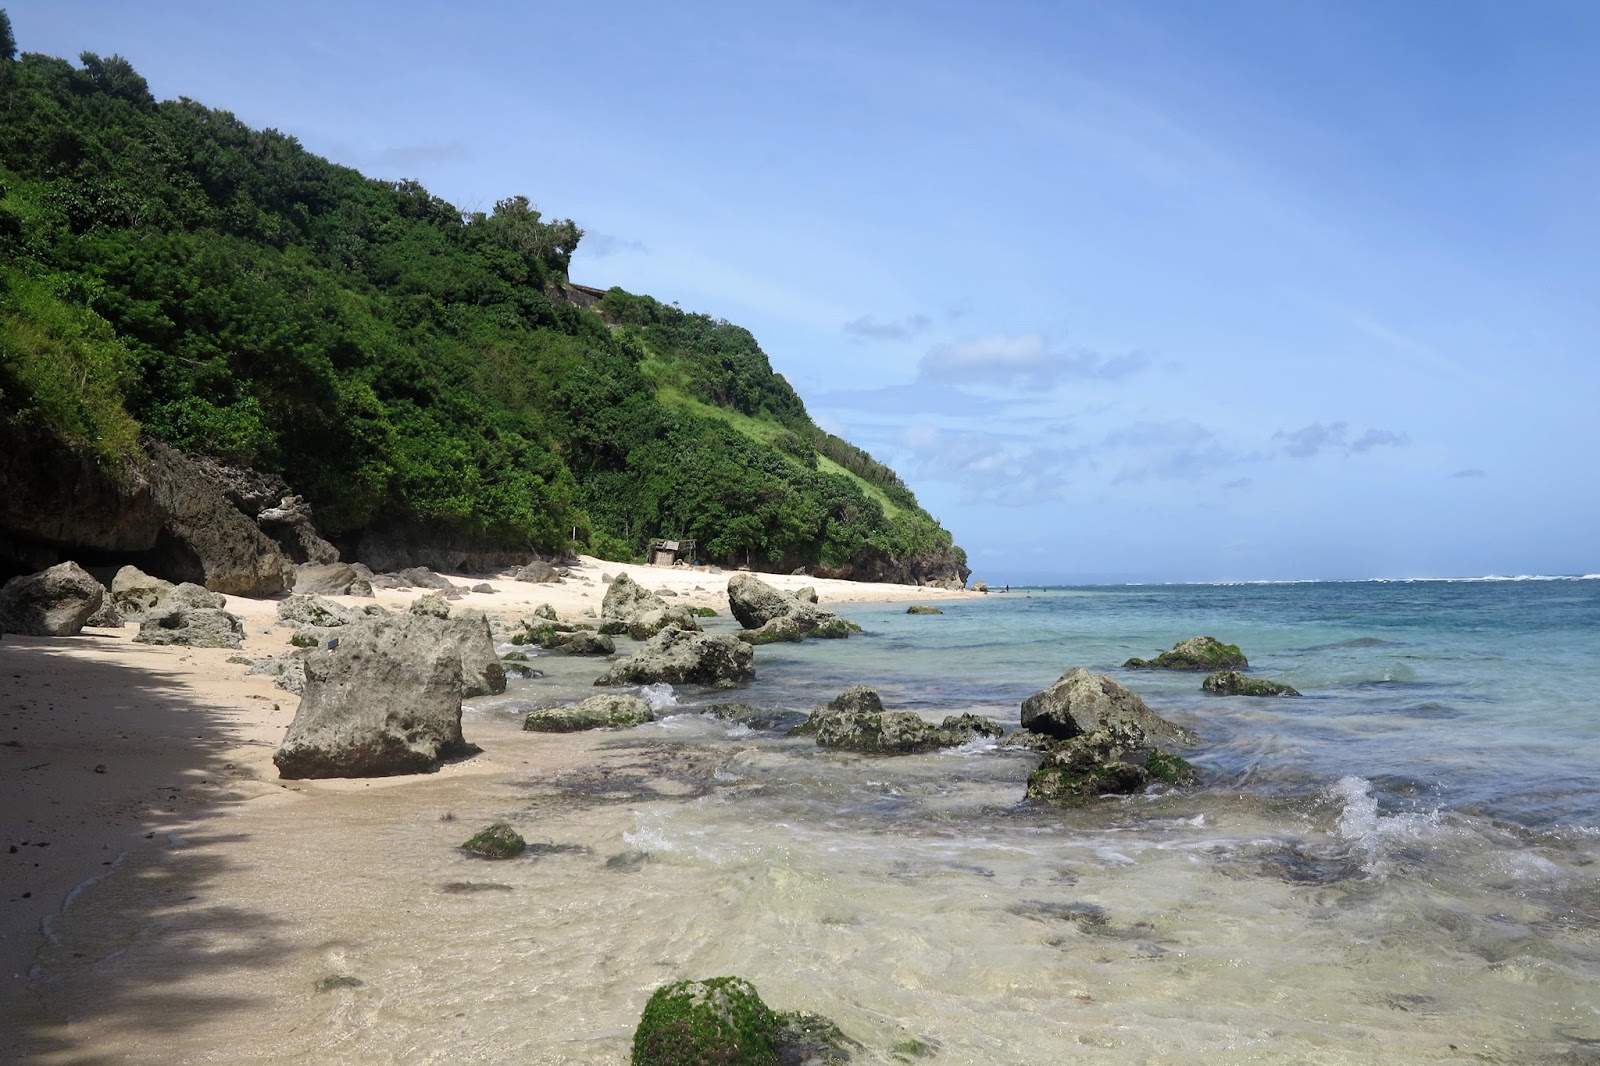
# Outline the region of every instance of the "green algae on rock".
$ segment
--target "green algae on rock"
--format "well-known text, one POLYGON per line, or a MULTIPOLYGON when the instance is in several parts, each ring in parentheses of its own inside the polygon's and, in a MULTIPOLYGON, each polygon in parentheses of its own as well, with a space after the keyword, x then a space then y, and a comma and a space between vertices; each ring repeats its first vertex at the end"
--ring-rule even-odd
POLYGON ((501 822, 490 825, 473 836, 461 845, 461 849, 475 856, 488 859, 506 859, 513 858, 525 851, 527 846, 523 837, 509 824, 501 822))
POLYGON ((1181 641, 1168 651, 1162 652, 1155 659, 1130 658, 1123 664, 1124 668, 1208 671, 1248 669, 1248 661, 1237 645, 1225 644, 1210 636, 1198 636, 1181 641))
POLYGON ((923 605, 918 604, 909 606, 904 613, 911 615, 941 615, 944 613, 942 609, 928 605, 923 605))
POLYGON ((807 1012, 779 1013, 767 1007, 750 981, 731 976, 695 981, 679 981, 658 988, 647 1002, 634 1036, 632 1066, 701 1066, 710 1062, 727 1066, 778 1066, 781 1062, 833 1064, 849 1061, 852 1042, 827 1018, 807 1012))
POLYGON ((1187 761, 1152 746, 1142 730, 1128 723, 1115 723, 1107 727, 1058 742, 1048 750, 1039 768, 1028 778, 1027 798, 1060 805, 1079 804, 1100 795, 1137 793, 1155 781, 1176 785, 1194 782, 1194 770, 1187 761))
POLYGON ((1302 694, 1290 686, 1265 679, 1247 677, 1234 669, 1214 673, 1206 677, 1202 684, 1203 692, 1214 695, 1236 695, 1256 697, 1297 697, 1302 694))
POLYGON ((603 694, 588 698, 574 705, 536 710, 526 716, 523 727, 525 731, 550 732, 576 732, 594 729, 630 727, 654 720, 654 714, 646 701, 635 695, 603 694))

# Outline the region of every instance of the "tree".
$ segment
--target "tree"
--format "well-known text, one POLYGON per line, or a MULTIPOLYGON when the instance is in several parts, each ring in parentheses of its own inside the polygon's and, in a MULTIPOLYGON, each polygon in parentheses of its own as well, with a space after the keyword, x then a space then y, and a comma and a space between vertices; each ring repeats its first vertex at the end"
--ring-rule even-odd
POLYGON ((139 75, 128 60, 116 54, 103 59, 97 54, 85 51, 79 56, 85 71, 94 87, 107 94, 141 105, 153 105, 155 101, 143 76, 139 75))

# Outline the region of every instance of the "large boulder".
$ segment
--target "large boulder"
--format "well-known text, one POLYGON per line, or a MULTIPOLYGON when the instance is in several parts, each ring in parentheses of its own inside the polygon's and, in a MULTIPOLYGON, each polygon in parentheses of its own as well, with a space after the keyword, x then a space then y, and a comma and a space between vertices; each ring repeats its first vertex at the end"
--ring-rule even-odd
POLYGON ((743 628, 752 630, 760 628, 773 619, 789 615, 796 608, 800 601, 761 580, 751 573, 741 571, 730 578, 727 588, 731 612, 743 628))
POLYGON ((843 638, 860 631, 860 627, 816 605, 814 589, 801 590, 810 594, 808 598, 791 595, 773 587, 748 572, 740 572, 729 579, 728 590, 731 611, 744 629, 739 637, 752 645, 802 639, 806 637, 843 638))
POLYGON ((1025 729, 1059 739, 1065 739, 1099 730, 1115 723, 1131 724, 1150 736, 1176 742, 1193 742, 1193 736, 1189 731, 1159 716, 1136 694, 1106 675, 1096 675, 1081 667, 1071 669, 1049 688, 1027 698, 1021 705, 1021 724, 1025 729))
POLYGON ((489 621, 480 615, 440 619, 442 637, 456 653, 461 663, 462 677, 461 695, 468 698, 503 693, 506 688, 506 674, 491 639, 489 621))
POLYGON ((1138 792, 1157 781, 1178 785, 1193 783, 1195 776, 1193 768, 1180 757, 1160 750, 1138 726, 1118 721, 1103 728, 1055 743, 1047 752, 1039 768, 1029 777, 1026 794, 1030 799, 1061 805, 1078 804, 1105 794, 1128 794, 1138 792))
POLYGON ((225 610, 225 597, 185 581, 176 586, 145 614, 134 641, 154 645, 175 645, 195 647, 219 647, 239 649, 243 635, 242 620, 225 610))
POLYGON ((957 746, 979 736, 1001 737, 1003 729, 991 720, 974 715, 948 716, 938 727, 910 711, 884 711, 878 692, 867 686, 859 685, 850 688, 828 703, 817 708, 805 724, 791 732, 815 733, 817 745, 875 755, 909 754, 957 746))
POLYGON ((533 711, 526 716, 523 728, 528 731, 551 732, 572 732, 604 728, 621 728, 634 726, 654 720, 655 715, 646 701, 638 696, 618 694, 604 694, 590 697, 577 704, 533 711))
POLYGON ((1237 645, 1225 644, 1210 636, 1197 636, 1181 641, 1168 651, 1160 653, 1155 659, 1130 658, 1123 664, 1124 668, 1205 671, 1241 670, 1248 669, 1249 664, 1237 645))
POLYGON ((514 576, 515 581, 534 583, 552 583, 560 581, 560 577, 555 566, 545 560, 535 560, 518 569, 514 576))
POLYGON ((692 610, 685 607, 672 607, 657 595, 634 581, 625 573, 611 581, 602 603, 600 633, 610 635, 625 633, 638 640, 647 640, 671 625, 685 631, 698 631, 700 627, 692 610))
POLYGON ((112 604, 126 621, 135 622, 142 621, 146 612, 157 605, 163 597, 175 587, 173 583, 147 574, 133 565, 125 565, 118 570, 113 579, 110 590, 112 604))
POLYGON ((1218 671, 1208 676, 1202 681, 1202 691, 1212 695, 1235 695, 1255 697, 1297 697, 1302 695, 1291 686, 1265 679, 1249 677, 1237 671, 1218 671))
POLYGON ((364 568, 338 562, 325 564, 306 563, 297 567, 293 590, 294 594, 331 595, 345 595, 365 597, 373 597, 373 589, 364 568))
POLYGON ((648 684, 663 682, 674 684, 699 684, 725 688, 754 679, 753 648, 729 635, 710 635, 669 627, 650 639, 631 657, 616 663, 607 674, 596 680, 595 685, 648 684))
POLYGON ((847 1062, 861 1045, 845 1036, 830 1019, 808 1012, 776 1012, 767 1007, 751 982, 734 976, 695 981, 678 981, 658 988, 647 1002, 633 1037, 632 1066, 684 1066, 715 1063, 730 1066, 776 1066, 789 1063, 828 1066, 847 1062))
POLYGON ((312 627, 323 628, 343 626, 359 621, 373 613, 385 613, 382 608, 370 604, 371 609, 348 607, 315 594, 295 593, 278 603, 276 613, 279 625, 297 627, 312 627))
POLYGON ((368 777, 424 772, 435 768, 441 759, 467 748, 461 731, 462 666, 460 652, 444 632, 448 621, 419 616, 399 615, 347 625, 336 649, 312 651, 305 656, 305 693, 283 743, 273 758, 284 778, 368 777))
POLYGON ((76 636, 88 621, 101 608, 106 592, 95 578, 73 562, 63 562, 37 573, 13 578, 0 587, 0 631, 39 636, 76 636))
POLYGON ((557 654, 581 656, 602 656, 615 654, 616 650, 615 644, 610 636, 582 630, 564 633, 552 632, 540 642, 543 649, 557 654))

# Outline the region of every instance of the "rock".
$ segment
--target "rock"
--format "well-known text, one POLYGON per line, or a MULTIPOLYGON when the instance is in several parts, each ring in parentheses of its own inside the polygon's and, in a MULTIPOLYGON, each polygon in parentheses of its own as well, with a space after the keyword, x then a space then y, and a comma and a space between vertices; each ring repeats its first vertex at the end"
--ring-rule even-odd
POLYGON ((479 831, 460 846, 462 850, 474 856, 487 859, 500 860, 513 858, 523 853, 527 846, 523 837, 509 824, 500 821, 479 831))
POLYGON ((857 685, 847 689, 833 700, 817 708, 804 724, 790 731, 792 735, 815 734, 818 745, 876 755, 910 754, 957 746, 978 735, 1001 736, 1004 730, 992 720, 973 715, 948 716, 938 728, 912 712, 884 710, 879 694, 869 686, 857 685))
POLYGON ((944 613, 941 608, 925 605, 912 605, 907 608, 905 613, 909 615, 940 615, 944 613))
MULTIPOLYGON (((634 640, 646 640, 668 627, 673 626, 686 631, 697 632, 701 630, 697 617, 691 608, 682 606, 672 606, 657 610, 644 611, 634 616, 627 626, 626 631, 634 640)), ((603 634, 608 627, 603 623, 601 628, 603 634)))
POLYGON ((558 616, 556 611, 552 605, 547 603, 540 605, 533 610, 532 617, 554 621, 558 620, 558 616))
POLYGON ((296 562, 323 565, 335 563, 339 561, 339 552, 318 534, 314 525, 310 506, 299 495, 283 495, 276 505, 260 510, 256 518, 257 523, 265 533, 278 543, 288 557, 296 562))
POLYGON ((1124 668, 1146 669, 1150 668, 1203 671, 1247 670, 1249 664, 1237 645, 1225 644, 1210 636, 1198 636, 1181 641, 1170 650, 1161 653, 1153 660, 1131 658, 1123 664, 1124 668))
POLYGON ((461 663, 461 695, 466 698, 503 693, 506 688, 506 674, 495 650, 487 619, 481 616, 437 619, 441 624, 441 637, 456 653, 461 663))
POLYGON ((610 573, 602 573, 601 580, 601 584, 611 584, 615 579, 610 573))
MULTIPOLYGON (((307 626, 325 628, 347 625, 369 616, 365 609, 349 607, 324 599, 321 595, 296 593, 277 604, 276 613, 279 625, 302 627, 307 626)), ((382 609, 373 605, 377 613, 385 613, 382 609)))
POLYGON ((178 585, 153 608, 146 612, 134 642, 155 645, 176 645, 198 647, 240 648, 244 630, 241 619, 222 609, 225 598, 186 581, 178 585))
POLYGON ((719 566, 713 565, 709 567, 707 572, 711 575, 722 575, 723 573, 722 569, 719 566))
POLYGON ((971 587, 972 591, 983 593, 987 593, 989 590, 987 583, 981 580, 972 582, 971 587))
POLYGON ((144 443, 150 456, 150 478, 154 502, 165 515, 161 536, 157 537, 154 553, 159 559, 158 570, 218 592, 246 596, 269 596, 285 591, 294 581, 294 565, 281 548, 221 492, 205 466, 160 443, 149 439, 144 443))
POLYGON ((163 596, 175 587, 173 583, 149 575, 134 566, 126 565, 118 570, 112 581, 110 593, 112 604, 128 622, 142 621, 146 612, 157 604, 163 596))
POLYGON ((572 655, 602 656, 616 654, 615 642, 608 636, 587 631, 578 631, 570 633, 551 633, 548 638, 540 642, 545 649, 558 654, 572 655))
POLYGON ((663 587, 656 590, 656 594, 660 597, 665 598, 677 598, 680 594, 672 589, 663 587))
POLYGON ((807 586, 800 589, 792 594, 797 601, 814 605, 819 602, 817 593, 814 587, 807 586))
POLYGON ((754 729, 770 729, 776 727, 784 716, 779 712, 765 710, 739 702, 721 702, 700 708, 700 713, 754 729))
POLYGON ((1027 698, 1021 705, 1021 725, 1026 729, 1060 739, 1086 734, 1117 723, 1130 724, 1152 737, 1178 742, 1192 742, 1193 734, 1153 713, 1140 697, 1108 676, 1093 674, 1082 668, 1072 668, 1050 688, 1027 698))
POLYGON ((763 645, 778 642, 798 642, 805 638, 798 621, 794 617, 786 615, 772 619, 757 629, 746 629, 739 631, 736 635, 739 640, 752 645, 763 645))
POLYGON ((371 581, 362 575, 354 565, 335 562, 327 564, 306 563, 297 567, 293 590, 294 594, 373 596, 371 581))
POLYGON ((605 694, 591 697, 575 705, 537 710, 528 714, 524 723, 524 730, 546 732, 573 732, 593 729, 630 727, 654 720, 654 714, 647 702, 638 696, 605 694))
POLYGON ((603 598, 601 614, 603 619, 619 619, 625 623, 642 612, 653 610, 665 610, 665 602, 624 573, 612 580, 603 598))
POLYGON ((516 571, 514 578, 518 582, 547 583, 559 581, 559 577, 554 566, 544 560, 534 560, 516 571))
POLYGON ((296 695, 303 694, 305 685, 305 664, 303 651, 257 661, 246 671, 247 675, 266 675, 272 677, 274 685, 296 695))
POLYGON ((480 583, 471 587, 470 591, 476 594, 494 594, 496 590, 493 585, 486 583, 480 583))
POLYGON ((753 648, 731 636, 706 634, 669 627, 650 639, 631 657, 615 664, 608 673, 596 681, 595 685, 650 684, 664 681, 673 684, 700 684, 723 688, 754 679, 753 648))
POLYGON ((450 606, 442 594, 434 592, 425 594, 413 602, 408 609, 408 614, 426 616, 442 619, 448 618, 450 613, 450 606))
POLYGON ((741 634, 741 638, 752 644, 762 644, 808 637, 843 638, 860 631, 860 627, 816 606, 814 602, 802 600, 781 591, 745 571, 730 577, 728 593, 732 613, 750 635, 741 634), (772 625, 777 620, 790 620, 794 625, 772 625))
POLYGON ((1206 677, 1201 685, 1204 692, 1214 695, 1235 695, 1257 697, 1297 697, 1302 694, 1290 686, 1269 680, 1249 677, 1232 670, 1216 672, 1206 677))
POLYGON ((37 573, 13 578, 0 587, 0 631, 35 636, 76 636, 104 603, 105 591, 98 581, 74 562, 62 562, 37 573))
POLYGON ((408 587, 435 589, 444 592, 454 591, 455 586, 446 578, 425 566, 413 566, 394 572, 394 577, 408 587))
POLYGON ((110 593, 106 591, 100 608, 92 614, 85 623, 85 627, 104 628, 119 628, 126 624, 126 620, 113 604, 110 593))
POLYGON ((807 1012, 779 1013, 768 1009, 751 983, 739 977, 722 977, 699 981, 680 981, 658 988, 646 1004, 633 1039, 632 1066, 693 1066, 714 1063, 730 1066, 788 1066, 831 1066, 849 1061, 852 1050, 862 1046, 846 1037, 830 1019, 807 1012))
POLYGON ((467 748, 461 732, 462 665, 459 651, 445 633, 446 621, 429 617, 408 615, 366 620, 346 627, 336 650, 316 650, 305 655, 305 692, 283 744, 273 758, 284 778, 364 777, 414 773, 435 769, 440 759, 467 748))
POLYGON ((1194 780, 1193 770, 1185 760, 1151 747, 1147 737, 1136 725, 1115 723, 1107 727, 1058 742, 1049 749, 1040 767, 1028 778, 1027 798, 1057 804, 1077 803, 1105 794, 1127 794, 1141 791, 1154 780, 1183 785, 1194 780))
POLYGON ((968 713, 955 716, 947 716, 941 724, 940 729, 946 733, 963 736, 962 742, 981 736, 991 737, 997 739, 1004 738, 1005 729, 992 719, 968 713))
POLYGON ((700 627, 692 611, 682 606, 670 607, 658 596, 623 574, 613 581, 606 593, 602 605, 600 633, 605 634, 627 633, 637 640, 648 640, 670 625, 685 631, 698 631, 700 627))

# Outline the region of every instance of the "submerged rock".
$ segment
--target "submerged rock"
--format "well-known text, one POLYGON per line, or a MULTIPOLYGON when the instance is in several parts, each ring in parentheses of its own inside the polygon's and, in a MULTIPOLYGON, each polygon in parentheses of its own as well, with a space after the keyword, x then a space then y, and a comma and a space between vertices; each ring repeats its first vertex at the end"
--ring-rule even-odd
POLYGON ((591 697, 575 705, 537 710, 527 714, 523 728, 527 731, 552 732, 573 732, 605 728, 626 728, 654 720, 654 714, 647 702, 638 696, 614 694, 604 694, 591 697))
POLYGON ((1210 671, 1247 669, 1249 664, 1237 645, 1225 644, 1210 636, 1199 636, 1180 641, 1171 650, 1161 653, 1153 660, 1130 658, 1123 664, 1124 668, 1210 671))
POLYGON ((368 777, 423 772, 435 768, 441 758, 467 750, 461 730, 462 666, 460 650, 445 634, 446 621, 426 617, 406 615, 355 623, 342 631, 337 649, 312 651, 305 656, 305 693, 283 743, 272 758, 284 778, 368 777))
POLYGON ((1258 697, 1297 697, 1302 694, 1290 686, 1265 679, 1249 677, 1237 671, 1219 671, 1206 677, 1202 684, 1203 692, 1214 695, 1236 695, 1258 697))
POLYGON ((1099 730, 1114 724, 1128 724, 1153 737, 1187 743, 1195 739, 1189 731, 1157 715, 1138 695, 1106 675, 1096 675, 1083 668, 1072 668, 1048 689, 1027 698, 1021 705, 1021 723, 1024 729, 1059 739, 1065 739, 1099 730))
POLYGON ((1184 785, 1194 781, 1194 769, 1182 758, 1151 746, 1149 739, 1136 725, 1118 723, 1053 744, 1038 769, 1028 778, 1027 798, 1057 804, 1072 804, 1106 794, 1127 794, 1139 792, 1155 781, 1184 785))
POLYGON ((731 1066, 768 1066, 810 1063, 828 1066, 849 1061, 851 1047, 859 1047, 826 1018, 806 1012, 783 1014, 769 1009, 750 982, 738 977, 721 977, 695 981, 679 981, 657 988, 646 1005, 633 1038, 632 1066, 696 1066, 713 1063, 731 1066))
POLYGON ((509 824, 500 821, 479 831, 460 846, 462 850, 472 855, 487 859, 511 859, 523 853, 527 846, 523 837, 509 824))
POLYGON ((1005 731, 992 720, 969 714, 946 717, 942 725, 936 726, 910 711, 885 711, 878 693, 868 686, 852 686, 830 702, 817 708, 804 724, 791 731, 791 735, 814 733, 818 745, 866 754, 887 755, 910 754, 957 746, 981 735, 999 737, 1005 731))
POLYGON ((747 726, 752 729, 771 729, 776 727, 784 716, 781 712, 761 709, 741 702, 719 702, 699 709, 701 713, 714 717, 720 720, 747 726))
POLYGON ((921 604, 908 606, 905 613, 911 615, 942 615, 944 612, 939 608, 928 605, 922 605, 921 604))
POLYGON ((36 573, 12 578, 0 588, 0 631, 35 636, 77 636, 105 601, 105 590, 95 578, 70 560, 36 573))
POLYGON ((595 685, 650 684, 664 681, 673 684, 699 684, 725 688, 754 679, 753 651, 750 646, 728 635, 710 635, 669 627, 650 639, 631 657, 615 664, 608 673, 596 680, 595 685))

